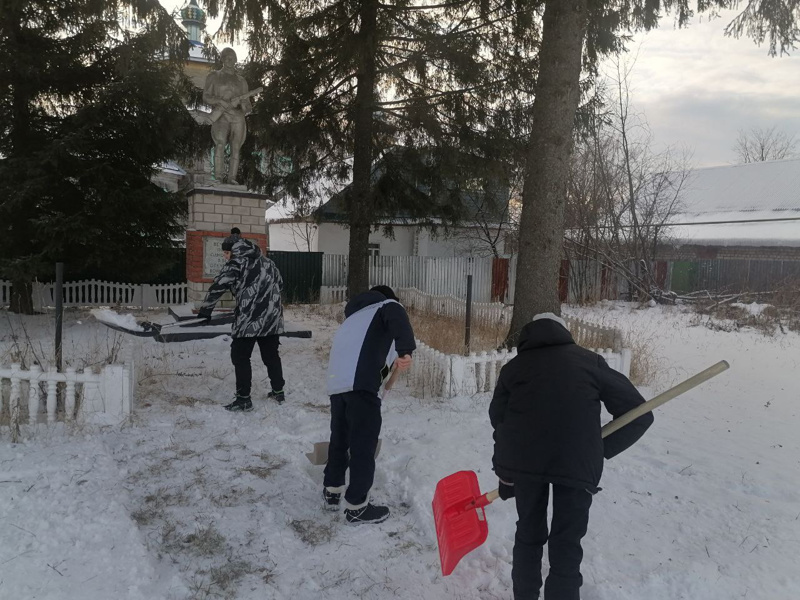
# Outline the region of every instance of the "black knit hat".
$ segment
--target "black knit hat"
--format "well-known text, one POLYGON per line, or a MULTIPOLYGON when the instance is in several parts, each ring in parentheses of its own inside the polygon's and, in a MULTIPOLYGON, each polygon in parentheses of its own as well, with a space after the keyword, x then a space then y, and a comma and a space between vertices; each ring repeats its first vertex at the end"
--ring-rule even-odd
POLYGON ((393 290, 389 286, 383 285, 379 285, 371 288, 370 291, 374 291, 380 293, 390 300, 399 301, 399 298, 395 294, 393 290))
POLYGON ((231 229, 231 235, 224 239, 221 246, 223 251, 231 251, 234 244, 241 240, 241 232, 239 228, 235 227, 231 229))

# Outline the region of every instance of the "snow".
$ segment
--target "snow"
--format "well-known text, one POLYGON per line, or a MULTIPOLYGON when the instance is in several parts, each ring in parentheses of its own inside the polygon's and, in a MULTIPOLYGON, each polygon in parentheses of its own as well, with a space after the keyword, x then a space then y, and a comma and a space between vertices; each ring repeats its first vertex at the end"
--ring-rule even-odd
POLYGON ((692 170, 682 191, 680 212, 671 217, 666 234, 672 243, 720 246, 782 246, 797 247, 800 243, 800 158, 692 170))
POLYGON ((710 213, 719 212, 800 210, 800 158, 696 169, 691 171, 682 198, 682 203, 688 212, 710 213))
MULTIPOLYGON (((231 398, 233 381, 228 338, 168 345, 125 335, 125 345, 139 345, 147 363, 140 373, 138 405, 133 419, 115 427, 41 427, 22 444, 9 445, 7 428, 0 436, 0 598, 156 599, 221 598, 251 599, 510 599, 510 565, 516 517, 513 505, 499 501, 486 509, 491 529, 487 543, 463 559, 451 577, 441 577, 430 505, 436 481, 457 470, 476 470, 483 490, 497 487, 491 468, 491 429, 488 422, 488 394, 444 400, 412 398, 402 383, 386 397, 374 497, 392 508, 392 518, 378 526, 347 527, 341 516, 321 510, 322 467, 312 467, 305 457, 314 442, 328 439, 328 404, 324 391, 326 357, 337 324, 304 308, 290 308, 286 317, 315 331, 313 340, 282 339, 288 398, 282 407, 266 402, 267 374, 254 352, 254 412, 227 414, 220 406, 231 398)), ((585 546, 583 600, 728 600, 735 598, 790 600, 800 595, 796 557, 800 549, 800 449, 796 373, 800 365, 800 336, 793 333, 769 337, 750 329, 733 333, 709 329, 694 315, 666 306, 638 310, 631 305, 607 302, 592 308, 568 309, 569 314, 620 327, 659 358, 659 374, 647 397, 724 358, 732 364, 728 371, 659 409, 653 426, 640 443, 606 465, 601 493, 595 496, 585 546)), ((121 336, 75 311, 65 321, 65 346, 74 355, 121 336)), ((27 335, 48 343, 53 317, 38 316, 25 319, 27 335)), ((9 319, 0 319, 0 357, 10 347, 9 319)), ((150 314, 139 318, 163 319, 164 315, 150 314)))
POLYGON ((110 309, 92 309, 91 314, 99 321, 126 328, 132 331, 144 331, 143 327, 138 323, 136 318, 131 314, 126 314, 122 315, 110 309))
POLYGON ((765 303, 759 303, 754 302, 750 303, 732 303, 731 306, 745 310, 749 314, 753 316, 760 316, 765 309, 772 307, 772 305, 765 303))
POLYGON ((675 214, 673 223, 668 226, 667 233, 670 242, 676 244, 687 244, 729 246, 782 246, 795 247, 800 246, 800 209, 790 211, 746 211, 736 212, 688 213, 675 214))

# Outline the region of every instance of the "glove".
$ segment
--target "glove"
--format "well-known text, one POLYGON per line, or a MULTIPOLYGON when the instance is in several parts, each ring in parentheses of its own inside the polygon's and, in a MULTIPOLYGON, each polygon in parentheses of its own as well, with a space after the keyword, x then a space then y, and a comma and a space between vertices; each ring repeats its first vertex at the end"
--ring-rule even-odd
POLYGON ((507 482, 499 478, 499 497, 505 501, 515 496, 514 482, 507 482))
POLYGON ((198 319, 202 319, 201 320, 197 325, 202 326, 210 325, 211 321, 211 313, 208 314, 200 312, 202 313, 198 313, 198 319))

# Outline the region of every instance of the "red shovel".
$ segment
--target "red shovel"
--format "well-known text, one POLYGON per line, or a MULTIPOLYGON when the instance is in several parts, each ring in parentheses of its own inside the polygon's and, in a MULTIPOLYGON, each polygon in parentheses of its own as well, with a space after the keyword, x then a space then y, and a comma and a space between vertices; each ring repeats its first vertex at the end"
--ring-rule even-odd
MULTIPOLYGON (((488 525, 483 508, 499 497, 499 490, 494 490, 485 494, 481 494, 477 476, 474 471, 459 471, 439 481, 436 487, 432 505, 438 542, 442 573, 445 576, 449 575, 464 556, 484 543, 488 535, 488 525)), ((643 415, 681 394, 695 387, 729 368, 729 364, 724 360, 693 376, 602 427, 602 437, 605 437, 643 415)))

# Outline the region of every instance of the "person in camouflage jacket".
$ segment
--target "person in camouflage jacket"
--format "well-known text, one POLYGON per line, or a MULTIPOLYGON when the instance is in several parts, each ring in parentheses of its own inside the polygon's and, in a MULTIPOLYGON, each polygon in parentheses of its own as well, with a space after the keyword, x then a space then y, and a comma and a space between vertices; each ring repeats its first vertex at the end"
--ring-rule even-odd
POLYGON ((236 376, 236 396, 233 402, 224 407, 230 411, 252 411, 252 402, 250 397, 252 374, 250 359, 256 342, 259 346, 262 359, 268 371, 272 389, 268 396, 282 403, 284 398, 284 382, 279 351, 279 336, 284 330, 281 297, 283 282, 281 275, 274 262, 264 256, 257 244, 241 237, 239 228, 233 228, 230 236, 223 241, 222 248, 227 261, 213 282, 199 311, 199 317, 209 319, 216 304, 226 291, 230 291, 236 300, 232 330, 231 358, 236 376))

